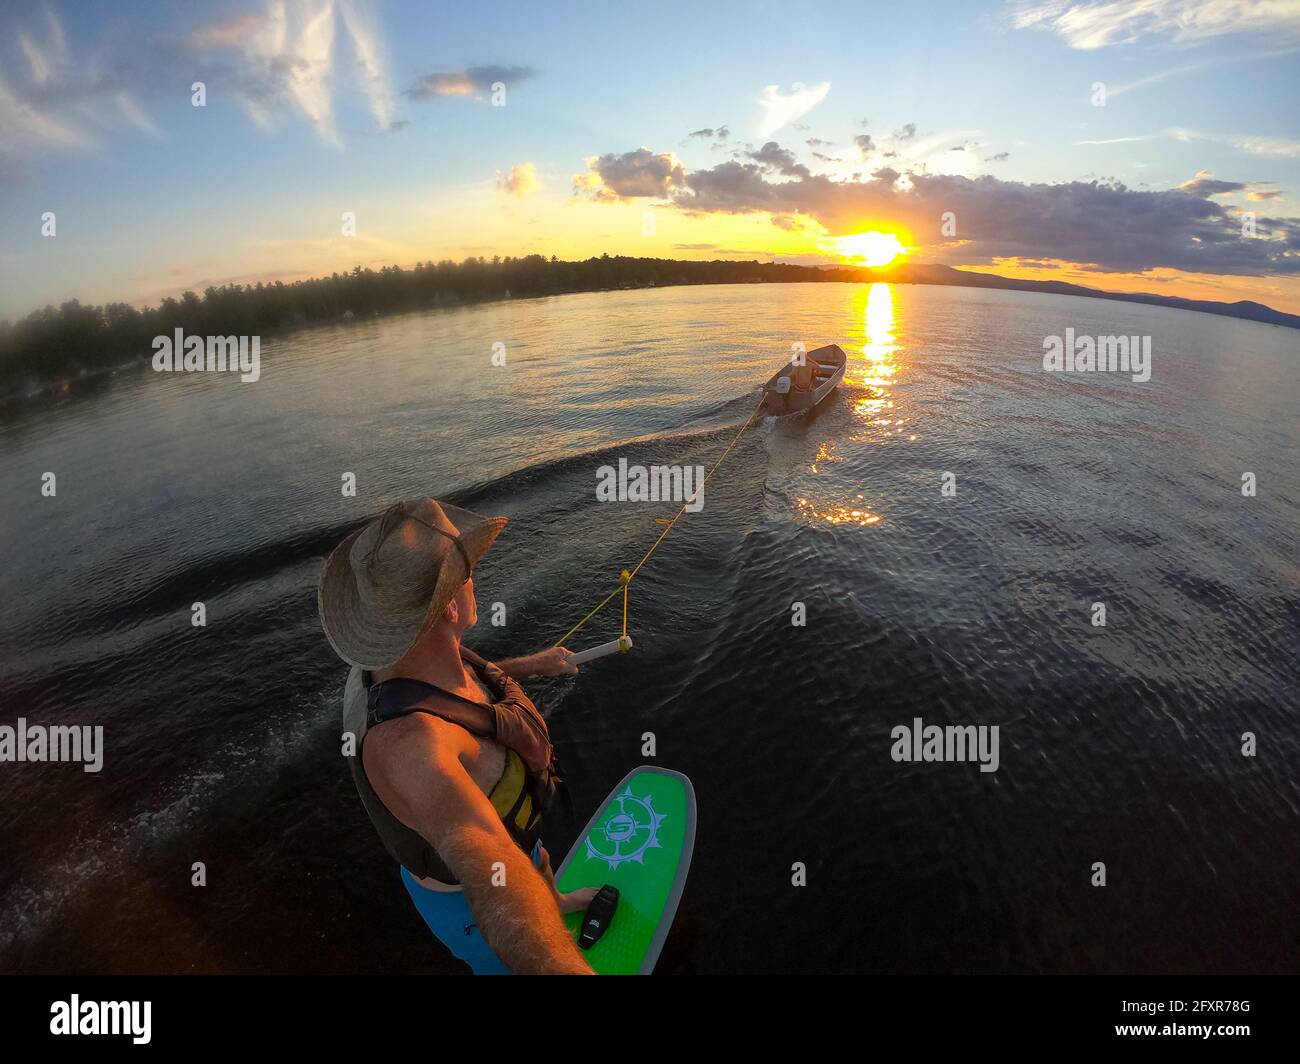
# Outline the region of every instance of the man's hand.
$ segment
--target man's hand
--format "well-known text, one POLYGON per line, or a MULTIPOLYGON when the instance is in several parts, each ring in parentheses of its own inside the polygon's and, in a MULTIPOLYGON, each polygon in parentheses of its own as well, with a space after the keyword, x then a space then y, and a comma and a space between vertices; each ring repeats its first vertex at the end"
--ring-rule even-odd
POLYGON ((577 674, 580 670, 568 660, 573 654, 566 648, 557 646, 529 655, 497 662, 498 667, 516 680, 531 676, 552 676, 577 674))

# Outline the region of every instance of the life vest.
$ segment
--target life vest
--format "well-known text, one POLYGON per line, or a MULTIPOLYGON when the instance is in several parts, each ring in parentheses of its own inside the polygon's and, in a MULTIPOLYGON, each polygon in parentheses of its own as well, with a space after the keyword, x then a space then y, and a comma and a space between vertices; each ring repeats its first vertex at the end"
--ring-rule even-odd
POLYGON ((363 740, 371 728, 418 711, 451 722, 480 738, 491 738, 505 747, 505 769, 488 797, 510 836, 523 852, 530 855, 540 835, 543 817, 558 796, 571 812, 571 804, 543 717, 516 681, 468 649, 461 648, 462 658, 478 675, 493 696, 491 704, 470 700, 425 682, 406 678, 393 678, 372 685, 369 673, 352 669, 344 702, 344 728, 357 736, 357 751, 349 760, 354 782, 367 812, 390 855, 414 875, 455 885, 457 878, 424 837, 400 822, 384 805, 370 785, 362 759, 363 740))

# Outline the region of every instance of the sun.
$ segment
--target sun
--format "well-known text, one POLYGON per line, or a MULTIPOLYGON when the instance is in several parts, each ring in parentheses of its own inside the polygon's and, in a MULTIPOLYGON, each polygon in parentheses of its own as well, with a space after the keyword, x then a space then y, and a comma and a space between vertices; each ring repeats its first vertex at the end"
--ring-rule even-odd
POLYGON ((907 249, 895 234, 876 231, 872 231, 835 238, 834 244, 839 254, 849 259, 856 260, 869 267, 885 266, 907 253, 907 249))

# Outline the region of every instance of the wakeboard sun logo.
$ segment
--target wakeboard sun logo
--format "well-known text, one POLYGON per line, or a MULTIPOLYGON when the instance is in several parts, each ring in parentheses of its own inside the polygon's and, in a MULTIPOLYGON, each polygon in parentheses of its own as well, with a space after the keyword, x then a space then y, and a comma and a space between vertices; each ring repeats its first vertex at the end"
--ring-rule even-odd
POLYGON ((658 840, 658 830, 667 815, 654 812, 651 795, 637 797, 629 785, 615 800, 617 808, 585 841, 587 860, 598 859, 606 861, 610 869, 615 869, 622 863, 630 861, 643 864, 646 851, 663 847, 658 840), (597 846, 595 840, 599 837, 609 844, 608 851, 597 846))

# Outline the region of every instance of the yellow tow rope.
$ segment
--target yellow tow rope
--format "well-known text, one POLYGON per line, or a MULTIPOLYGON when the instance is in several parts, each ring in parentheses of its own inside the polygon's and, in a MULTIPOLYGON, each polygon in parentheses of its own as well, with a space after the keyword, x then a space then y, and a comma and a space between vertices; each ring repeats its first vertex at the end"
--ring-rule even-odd
POLYGON ((628 603, 630 583, 659 547, 689 506, 704 488, 707 481, 724 461, 763 406, 765 397, 764 395, 742 425, 729 445, 705 476, 696 490, 671 520, 656 519, 657 523, 667 526, 658 538, 631 571, 624 569, 620 574, 619 585, 594 608, 553 645, 563 646, 567 641, 621 592, 623 596, 622 631, 619 640, 619 650, 625 653, 630 644, 628 633, 628 603))

